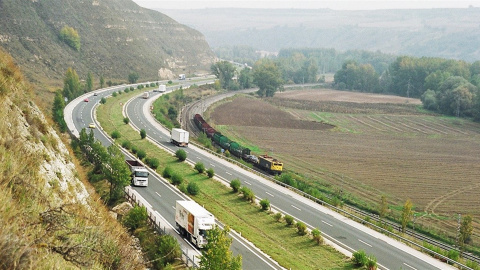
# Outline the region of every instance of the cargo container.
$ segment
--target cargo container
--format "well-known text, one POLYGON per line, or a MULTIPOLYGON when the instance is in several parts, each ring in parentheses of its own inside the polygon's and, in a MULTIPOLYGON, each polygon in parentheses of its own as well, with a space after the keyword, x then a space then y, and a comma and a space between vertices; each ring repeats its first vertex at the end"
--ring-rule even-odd
POLYGON ((182 129, 177 128, 173 128, 171 132, 171 143, 172 143, 180 147, 186 147, 188 146, 189 138, 189 132, 186 131, 182 129))
POLYGON ((181 235, 182 235, 192 242, 191 243, 200 248, 204 247, 207 242, 206 235, 207 231, 213 229, 215 225, 215 219, 213 215, 197 203, 193 201, 176 201, 176 208, 175 219, 176 225, 181 235))

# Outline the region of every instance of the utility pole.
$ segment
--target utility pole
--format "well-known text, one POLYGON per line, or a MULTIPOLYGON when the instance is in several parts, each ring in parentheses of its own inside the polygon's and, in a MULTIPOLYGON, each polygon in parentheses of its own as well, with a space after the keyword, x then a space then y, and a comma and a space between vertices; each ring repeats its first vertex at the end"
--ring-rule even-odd
POLYGON ((458 223, 457 227, 456 242, 459 247, 461 247, 460 242, 459 243, 460 239, 460 235, 461 219, 461 214, 458 214, 458 223))
POLYGON ((411 79, 409 78, 407 86, 407 98, 409 98, 409 94, 411 86, 411 79))

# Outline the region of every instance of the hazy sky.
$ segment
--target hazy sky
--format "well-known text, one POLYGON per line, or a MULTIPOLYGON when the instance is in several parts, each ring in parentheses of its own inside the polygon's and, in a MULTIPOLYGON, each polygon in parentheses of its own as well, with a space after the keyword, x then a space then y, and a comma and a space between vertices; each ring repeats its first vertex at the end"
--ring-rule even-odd
POLYGON ((309 9, 328 8, 336 10, 361 10, 384 9, 411 9, 440 8, 466 8, 470 6, 480 7, 480 0, 466 0, 452 1, 430 0, 385 0, 381 1, 347 0, 327 1, 321 0, 317 1, 273 0, 247 1, 230 0, 216 1, 211 1, 193 0, 187 1, 181 0, 177 1, 165 0, 132 0, 141 6, 148 8, 169 9, 187 9, 210 8, 232 7, 237 8, 284 8, 309 9))

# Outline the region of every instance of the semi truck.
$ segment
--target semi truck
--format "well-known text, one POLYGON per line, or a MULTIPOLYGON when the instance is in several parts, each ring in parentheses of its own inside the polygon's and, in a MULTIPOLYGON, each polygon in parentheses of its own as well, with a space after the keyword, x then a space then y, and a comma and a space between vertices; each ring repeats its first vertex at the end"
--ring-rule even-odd
POLYGON ((213 215, 201 206, 194 201, 182 201, 178 200, 176 203, 176 210, 175 219, 176 225, 181 235, 185 237, 193 244, 199 248, 204 247, 207 243, 206 235, 207 231, 214 228, 215 224, 215 219, 213 215))
POLYGON ((129 166, 131 173, 131 181, 132 185, 137 186, 144 186, 144 187, 148 186, 148 179, 149 173, 148 171, 142 163, 136 160, 126 160, 126 164, 129 166))
POLYGON ((149 97, 149 92, 147 91, 148 92, 144 92, 142 96, 144 99, 148 99, 149 97))
POLYGON ((180 74, 179 76, 179 80, 185 80, 186 79, 185 74, 180 74))
POLYGON ((179 128, 173 128, 171 132, 171 143, 180 147, 186 147, 188 146, 189 138, 189 132, 179 128))

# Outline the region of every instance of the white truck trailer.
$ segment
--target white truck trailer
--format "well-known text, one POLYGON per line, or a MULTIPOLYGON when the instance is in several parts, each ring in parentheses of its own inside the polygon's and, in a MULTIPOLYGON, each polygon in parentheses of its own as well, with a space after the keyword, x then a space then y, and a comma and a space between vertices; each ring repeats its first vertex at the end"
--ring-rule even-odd
POLYGON ((201 206, 194 201, 176 201, 176 210, 175 219, 176 225, 181 235, 182 235, 191 241, 191 243, 200 248, 204 247, 207 243, 206 234, 207 231, 214 228, 215 224, 215 219, 213 215, 201 206))
POLYGON ((149 97, 149 92, 147 91, 145 92, 144 92, 142 96, 144 99, 148 99, 149 97))
POLYGON ((134 186, 144 186, 144 187, 148 186, 148 179, 149 173, 148 171, 142 163, 136 160, 126 160, 126 162, 130 169, 132 174, 131 175, 132 178, 131 181, 134 186))
POLYGON ((162 92, 160 93, 166 92, 166 85, 162 84, 160 84, 158 90, 158 92, 162 92))
POLYGON ((186 147, 188 146, 189 138, 189 132, 179 128, 173 128, 171 132, 171 143, 172 143, 180 147, 186 147))
POLYGON ((186 78, 185 74, 180 74, 179 76, 179 80, 185 80, 186 78))

